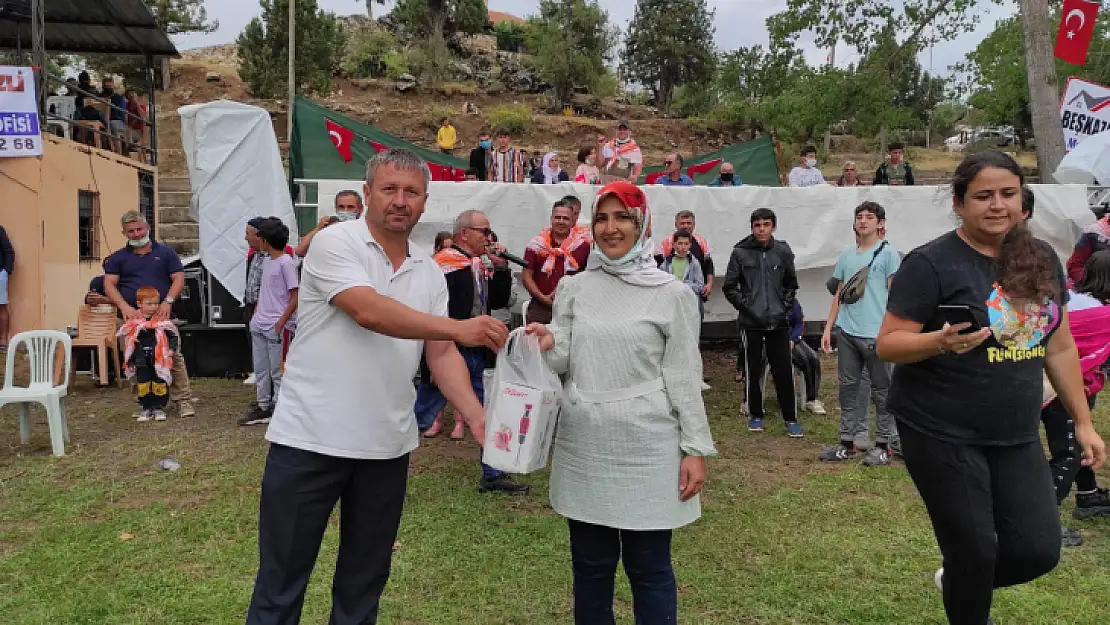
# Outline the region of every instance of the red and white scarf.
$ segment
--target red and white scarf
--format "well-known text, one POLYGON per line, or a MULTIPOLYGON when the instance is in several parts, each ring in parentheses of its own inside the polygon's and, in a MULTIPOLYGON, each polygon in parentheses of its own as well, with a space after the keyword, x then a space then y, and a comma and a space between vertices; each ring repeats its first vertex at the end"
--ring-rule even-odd
POLYGON ((589 245, 593 241, 587 226, 575 226, 564 240, 557 247, 553 243, 551 227, 546 228, 530 240, 527 248, 545 261, 541 268, 546 275, 551 275, 554 270, 557 259, 562 258, 565 264, 565 273, 569 274, 580 270, 579 264, 573 253, 582 245, 589 245))
MULTIPOLYGON (((674 232, 662 240, 659 245, 659 249, 661 254, 666 257, 670 255, 673 249, 674 237, 674 232)), ((711 249, 708 240, 699 234, 694 233, 693 237, 701 249, 704 255, 711 256, 711 249)))
POLYGON ((124 323, 116 335, 124 338, 125 348, 123 359, 125 365, 125 375, 129 378, 134 378, 136 374, 136 367, 130 363, 137 343, 139 333, 143 330, 153 330, 155 334, 154 365, 157 376, 164 381, 170 381, 173 362, 173 355, 170 349, 167 333, 177 334, 177 327, 170 321, 153 322, 145 319, 139 320, 132 319, 124 323))
POLYGON ((488 278, 491 272, 479 255, 472 257, 453 247, 449 247, 441 250, 432 257, 445 274, 469 267, 472 271, 476 280, 480 278, 488 278))

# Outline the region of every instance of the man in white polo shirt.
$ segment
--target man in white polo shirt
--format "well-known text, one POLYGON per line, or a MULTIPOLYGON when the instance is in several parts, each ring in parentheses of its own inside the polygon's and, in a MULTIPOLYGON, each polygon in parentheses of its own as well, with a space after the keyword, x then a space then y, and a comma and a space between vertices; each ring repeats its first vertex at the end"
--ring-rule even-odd
POLYGON ((501 348, 508 335, 505 325, 486 315, 463 321, 449 319, 447 287, 437 264, 408 237, 424 211, 431 175, 426 163, 410 150, 394 149, 379 152, 368 162, 365 187, 366 219, 334 224, 317 235, 302 266, 298 334, 288 357, 281 392, 266 437, 271 443, 262 482, 259 527, 260 566, 246 622, 250 625, 289 625, 298 623, 308 582, 330 514, 338 501, 342 500, 340 545, 333 583, 331 625, 376 624, 380 596, 387 581, 405 494, 409 454, 418 444, 413 380, 423 351, 440 389, 471 428, 476 440, 484 440, 484 412, 471 387, 469 371, 455 344, 501 348))

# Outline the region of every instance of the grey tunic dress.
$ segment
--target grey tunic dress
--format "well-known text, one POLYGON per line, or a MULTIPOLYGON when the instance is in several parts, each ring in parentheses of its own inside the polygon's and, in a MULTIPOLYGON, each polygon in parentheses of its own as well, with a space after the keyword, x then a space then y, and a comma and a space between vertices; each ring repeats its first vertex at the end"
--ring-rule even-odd
POLYGON ((555 295, 553 322, 548 326, 556 342, 546 358, 557 373, 566 375, 568 394, 572 400, 562 411, 555 436, 550 484, 551 504, 557 513, 578 521, 621 529, 657 530, 678 528, 694 521, 701 515, 698 495, 683 503, 679 498, 680 465, 684 455, 716 456, 701 395, 702 368, 698 342, 700 320, 695 297, 684 283, 675 281, 654 287, 635 286, 602 271, 588 271, 560 281, 555 295))

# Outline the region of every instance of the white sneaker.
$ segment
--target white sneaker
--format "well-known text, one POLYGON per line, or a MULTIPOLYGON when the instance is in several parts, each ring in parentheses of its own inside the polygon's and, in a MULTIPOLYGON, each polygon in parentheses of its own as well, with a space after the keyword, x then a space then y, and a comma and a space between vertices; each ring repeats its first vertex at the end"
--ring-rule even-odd
POLYGON ((154 421, 164 421, 168 418, 166 414, 162 409, 159 409, 152 411, 154 421))
POLYGON ((152 418, 152 411, 148 410, 143 410, 136 414, 136 421, 141 422, 149 422, 152 418))
POLYGON ((934 576, 934 582, 937 588, 943 592, 943 575, 944 571, 943 567, 937 570, 934 576))
POLYGON ((244 380, 243 384, 246 385, 252 385, 256 384, 256 377, 254 373, 253 372, 244 380))
POLYGON ((703 391, 707 391, 712 389, 712 386, 705 382, 701 382, 701 390, 703 391))
POLYGON ((806 402, 803 407, 807 411, 813 414, 822 416, 828 414, 823 404, 820 400, 815 400, 810 402, 806 402))

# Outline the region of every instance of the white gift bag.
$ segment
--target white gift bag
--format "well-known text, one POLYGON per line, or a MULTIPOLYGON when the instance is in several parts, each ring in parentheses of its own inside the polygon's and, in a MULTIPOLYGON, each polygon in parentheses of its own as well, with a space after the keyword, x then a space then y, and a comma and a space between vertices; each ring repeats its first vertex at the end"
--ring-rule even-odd
POLYGON ((486 433, 482 459, 484 463, 496 469, 512 473, 529 473, 545 468, 550 453, 562 395, 560 380, 545 362, 536 337, 525 334, 522 327, 511 333, 505 347, 498 353, 495 370, 485 372, 486 433))

